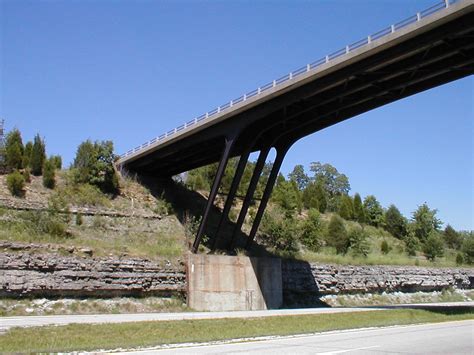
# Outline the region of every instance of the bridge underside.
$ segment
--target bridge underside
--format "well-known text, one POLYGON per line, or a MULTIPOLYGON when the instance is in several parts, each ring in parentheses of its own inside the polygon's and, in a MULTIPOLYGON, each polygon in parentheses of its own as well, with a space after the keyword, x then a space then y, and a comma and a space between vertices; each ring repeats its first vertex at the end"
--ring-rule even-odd
POLYGON ((218 237, 223 224, 227 222, 229 212, 250 153, 259 151, 259 157, 252 176, 235 229, 234 236, 240 230, 253 197, 264 163, 271 148, 275 148, 277 154, 245 246, 251 246, 286 152, 294 142, 303 137, 370 110, 446 83, 471 75, 474 71, 474 14, 470 12, 452 21, 358 61, 301 86, 239 114, 231 120, 224 121, 184 140, 170 145, 141 159, 129 163, 124 167, 139 174, 168 177, 211 163, 219 162, 218 169, 192 250, 197 250, 203 235, 210 210, 214 202, 228 159, 239 155, 239 161, 216 233, 213 237, 213 248, 230 249, 235 248, 235 238, 225 243, 220 243, 218 237))

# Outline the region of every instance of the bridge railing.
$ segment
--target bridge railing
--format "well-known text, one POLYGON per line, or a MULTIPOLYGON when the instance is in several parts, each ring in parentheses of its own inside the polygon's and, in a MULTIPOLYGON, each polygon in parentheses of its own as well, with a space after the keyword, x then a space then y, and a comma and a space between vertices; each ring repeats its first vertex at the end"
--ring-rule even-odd
POLYGON ((128 151, 120 156, 122 159, 144 149, 153 144, 161 141, 175 134, 204 120, 208 120, 215 115, 231 108, 235 105, 254 97, 260 95, 270 89, 277 87, 302 74, 315 70, 321 66, 337 58, 350 53, 359 48, 369 44, 373 41, 391 34, 411 24, 445 9, 454 4, 463 0, 442 0, 414 15, 381 30, 360 40, 346 46, 311 63, 297 69, 283 76, 257 88, 237 98, 215 108, 159 136, 154 138, 135 148, 128 151))

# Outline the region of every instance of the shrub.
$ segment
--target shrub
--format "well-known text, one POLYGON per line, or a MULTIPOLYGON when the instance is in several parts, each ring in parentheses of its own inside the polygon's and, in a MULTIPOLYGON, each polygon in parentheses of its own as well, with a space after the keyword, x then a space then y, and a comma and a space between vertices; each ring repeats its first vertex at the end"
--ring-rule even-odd
POLYGON ((303 244, 310 250, 315 252, 319 251, 323 244, 322 228, 322 224, 318 210, 313 208, 308 211, 308 217, 303 223, 301 230, 301 234, 300 239, 303 244))
POLYGON ((381 244, 381 251, 384 255, 388 254, 391 250, 391 248, 389 244, 386 240, 383 240, 381 244))
POLYGON ((76 214, 75 223, 78 227, 79 226, 83 224, 83 219, 82 214, 78 213, 76 214))
POLYGON ((119 183, 114 164, 115 156, 113 152, 113 143, 110 141, 105 141, 92 143, 92 142, 88 140, 79 145, 73 165, 74 170, 74 182, 81 184, 90 184, 98 187, 102 192, 115 194, 118 193, 119 187, 119 183))
POLYGON ((47 160, 44 164, 43 173, 43 186, 50 189, 54 189, 55 185, 56 185, 55 176, 55 168, 53 163, 51 160, 47 160))
POLYGON ((277 251, 281 251, 290 254, 294 254, 298 250, 297 241, 297 237, 298 231, 296 221, 292 218, 285 216, 284 212, 275 208, 274 209, 266 211, 262 220, 259 236, 264 243, 277 251))
POLYGON ((39 228, 43 233, 48 234, 52 236, 59 237, 63 237, 67 236, 66 225, 60 219, 55 217, 51 215, 46 215, 45 213, 42 217, 39 222, 39 228))
POLYGON ((348 236, 346 228, 345 228, 343 220, 338 215, 334 214, 331 219, 328 226, 328 232, 327 239, 328 245, 335 247, 337 254, 346 254, 350 245, 348 236))
POLYGON ((30 169, 29 168, 25 168, 22 173, 23 176, 26 183, 30 183, 31 181, 30 169))
POLYGON ((350 248, 352 252, 355 256, 360 256, 367 257, 371 250, 370 245, 368 241, 368 236, 364 229, 359 227, 356 227, 351 230, 349 234, 349 240, 350 248))
POLYGON ((436 257, 442 257, 444 254, 444 245, 443 241, 440 236, 435 232, 431 232, 423 246, 423 251, 428 260, 434 261, 436 257))
POLYGON ((464 263, 464 258, 462 254, 461 253, 457 253, 456 258, 456 264, 459 265, 460 265, 464 263))
POLYGON ((466 237, 462 245, 462 249, 464 261, 469 264, 474 264, 474 238, 472 235, 466 237))
POLYGON ((24 192, 25 180, 22 174, 21 175, 18 171, 14 171, 7 176, 7 185, 8 189, 13 196, 21 197, 24 196, 24 192))
POLYGON ((50 157, 51 162, 52 162, 55 169, 57 170, 61 170, 62 168, 62 159, 60 155, 54 155, 50 157))

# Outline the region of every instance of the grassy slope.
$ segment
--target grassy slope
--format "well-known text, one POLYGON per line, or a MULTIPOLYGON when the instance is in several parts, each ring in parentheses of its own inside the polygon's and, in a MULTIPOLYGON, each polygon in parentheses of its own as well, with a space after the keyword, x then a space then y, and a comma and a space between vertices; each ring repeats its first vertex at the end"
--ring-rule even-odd
POLYGON ((34 328, 15 328, 0 336, 0 352, 49 352, 125 348, 153 346, 164 344, 191 342, 199 342, 271 335, 286 335, 310 333, 333 330, 380 326, 409 324, 473 319, 473 313, 464 311, 449 314, 419 310, 390 310, 386 311, 378 311, 300 316, 284 316, 263 318, 202 320, 128 323, 100 325, 72 325, 57 327, 53 326, 34 328))
MULTIPOLYGON (((41 178, 32 177, 32 182, 27 186, 25 199, 17 199, 17 203, 27 203, 47 207, 53 201, 60 201, 60 205, 66 202, 69 209, 85 207, 107 212, 116 212, 136 215, 134 217, 83 216, 79 225, 76 216, 59 214, 52 217, 47 213, 42 213, 43 219, 53 218, 61 221, 67 229, 67 236, 55 236, 41 230, 31 222, 39 212, 19 211, 4 208, 0 208, 0 240, 31 243, 50 243, 69 247, 84 248, 93 248, 94 255, 101 256, 113 255, 118 256, 126 255, 135 257, 160 258, 178 258, 183 255, 185 248, 184 228, 173 214, 168 215, 164 213, 166 209, 165 202, 153 196, 137 182, 130 180, 121 180, 121 194, 113 198, 108 197, 91 188, 85 188, 73 189, 66 184, 64 177, 65 171, 59 173, 57 188, 53 191, 43 188, 41 178), (140 215, 155 216, 164 218, 139 218, 140 215)), ((14 200, 9 194, 4 183, 4 176, 0 176, 0 198, 14 200)))

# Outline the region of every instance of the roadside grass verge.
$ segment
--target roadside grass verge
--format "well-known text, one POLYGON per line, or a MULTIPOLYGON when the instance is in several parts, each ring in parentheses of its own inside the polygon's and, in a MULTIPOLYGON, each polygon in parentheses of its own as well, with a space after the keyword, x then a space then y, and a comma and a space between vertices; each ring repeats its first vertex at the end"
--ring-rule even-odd
POLYGON ((78 324, 57 327, 53 326, 29 328, 14 328, 0 336, 0 352, 50 352, 81 351, 105 349, 148 347, 166 344, 190 342, 200 342, 273 335, 290 335, 356 328, 438 322, 473 319, 474 313, 470 310, 454 310, 449 312, 418 310, 387 310, 383 311, 353 312, 349 313, 294 316, 280 316, 264 318, 230 319, 198 320, 126 323, 116 324, 98 324, 94 325, 78 324))

